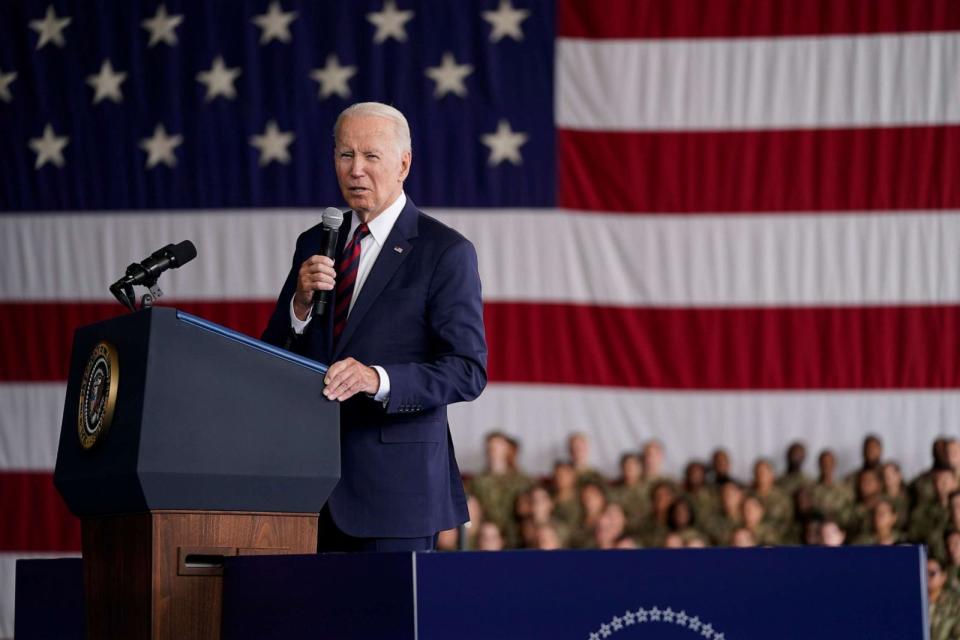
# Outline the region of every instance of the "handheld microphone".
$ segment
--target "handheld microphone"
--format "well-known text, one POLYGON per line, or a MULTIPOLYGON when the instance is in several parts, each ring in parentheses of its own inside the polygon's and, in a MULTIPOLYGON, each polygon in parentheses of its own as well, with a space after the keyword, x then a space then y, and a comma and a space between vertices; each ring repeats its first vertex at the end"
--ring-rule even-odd
MULTIPOLYGON (((343 222, 343 214, 338 208, 328 207, 322 213, 321 247, 318 255, 335 258, 339 229, 343 222)), ((331 290, 315 291, 313 298, 312 317, 316 318, 323 314, 330 300, 331 290)))

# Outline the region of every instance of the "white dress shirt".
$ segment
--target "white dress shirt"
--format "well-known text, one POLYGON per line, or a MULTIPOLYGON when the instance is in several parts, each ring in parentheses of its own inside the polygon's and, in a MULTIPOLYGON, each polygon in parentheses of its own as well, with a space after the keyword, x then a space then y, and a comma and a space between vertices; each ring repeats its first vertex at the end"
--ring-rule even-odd
MULTIPOLYGON (((406 194, 402 191, 397 199, 367 225, 370 233, 361 240, 361 251, 356 278, 348 311, 348 317, 369 274, 394 225, 406 203, 406 194)), ((389 399, 390 389, 389 376, 381 366, 371 365, 379 374, 379 389, 373 397, 376 401, 385 402, 389 399)), ((306 320, 301 320, 295 315, 292 297, 290 307, 291 325, 295 333, 302 334, 312 319, 312 315, 308 313, 306 320)), ((347 231, 347 243, 352 239, 352 235, 361 222, 355 214, 350 216, 350 225, 347 231)))

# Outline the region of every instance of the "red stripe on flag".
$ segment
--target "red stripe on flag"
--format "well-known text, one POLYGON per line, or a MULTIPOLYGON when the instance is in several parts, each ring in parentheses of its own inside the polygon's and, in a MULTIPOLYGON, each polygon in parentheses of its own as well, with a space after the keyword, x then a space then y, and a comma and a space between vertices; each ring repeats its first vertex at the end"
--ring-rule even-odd
MULTIPOLYGON (((960 306, 752 308, 632 308, 540 303, 486 303, 485 316, 490 351, 489 377, 492 382, 545 383, 643 388, 696 389, 851 389, 960 388, 960 306)), ((71 318, 108 314, 100 307, 112 306, 40 304, 0 305, 0 320, 19 313, 35 319, 35 336, 43 336, 55 357, 41 361, 28 358, 33 345, 27 340, 14 341, 4 355, 6 380, 65 380, 72 336, 71 318)), ((185 310, 258 336, 274 303, 264 302, 217 302, 181 305, 185 310)))
MULTIPOLYGON (((0 351, 0 381, 57 381, 67 379, 74 331, 82 326, 127 313, 119 304, 107 302, 97 303, 59 303, 0 303, 0 335, 16 337, 4 343, 4 349, 0 351)), ((178 301, 174 303, 178 308, 249 335, 259 338, 274 308, 274 301, 178 301)))
POLYGON ((562 207, 581 210, 628 212, 765 212, 935 209, 960 208, 960 128, 951 126, 849 129, 685 132, 613 132, 558 130, 559 202, 562 207))
POLYGON ((560 36, 594 38, 670 38, 809 35, 960 30, 960 4, 954 0, 622 0, 560 0, 558 7, 558 28, 560 36))
POLYGON ((0 475, 0 504, 3 508, 4 525, 0 527, 0 551, 11 552, 80 551, 80 531, 79 520, 71 514, 54 486, 52 472, 20 472, 2 471, 0 475))
POLYGON ((485 318, 489 347, 489 375, 490 381, 696 390, 957 388, 960 384, 960 307, 718 308, 620 308, 572 305, 515 303, 486 305, 485 318))

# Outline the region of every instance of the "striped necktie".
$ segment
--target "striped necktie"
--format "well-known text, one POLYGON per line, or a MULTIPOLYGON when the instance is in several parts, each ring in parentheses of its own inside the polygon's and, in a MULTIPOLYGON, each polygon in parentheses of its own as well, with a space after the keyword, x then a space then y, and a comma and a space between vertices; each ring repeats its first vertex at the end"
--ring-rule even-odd
POLYGON ((361 241, 370 233, 366 223, 361 223, 356 229, 349 243, 345 246, 336 270, 337 274, 336 300, 333 335, 336 344, 345 327, 356 280, 358 274, 358 270, 361 253, 361 241))

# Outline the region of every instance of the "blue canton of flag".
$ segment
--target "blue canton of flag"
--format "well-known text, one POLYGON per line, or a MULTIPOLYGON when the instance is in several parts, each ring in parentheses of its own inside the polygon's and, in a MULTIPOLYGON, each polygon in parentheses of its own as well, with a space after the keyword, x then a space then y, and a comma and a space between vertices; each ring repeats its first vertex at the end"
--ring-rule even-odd
POLYGON ((207 2, 51 2, 43 0, 0 4, 0 181, 0 209, 14 211, 301 206, 323 206, 341 202, 331 167, 332 127, 336 115, 349 103, 372 100, 393 104, 407 115, 412 131, 415 163, 406 188, 418 205, 451 207, 552 206, 555 201, 553 98, 554 10, 551 2, 523 2, 523 8, 505 0, 405 3, 401 1, 330 2, 211 0, 207 2))

